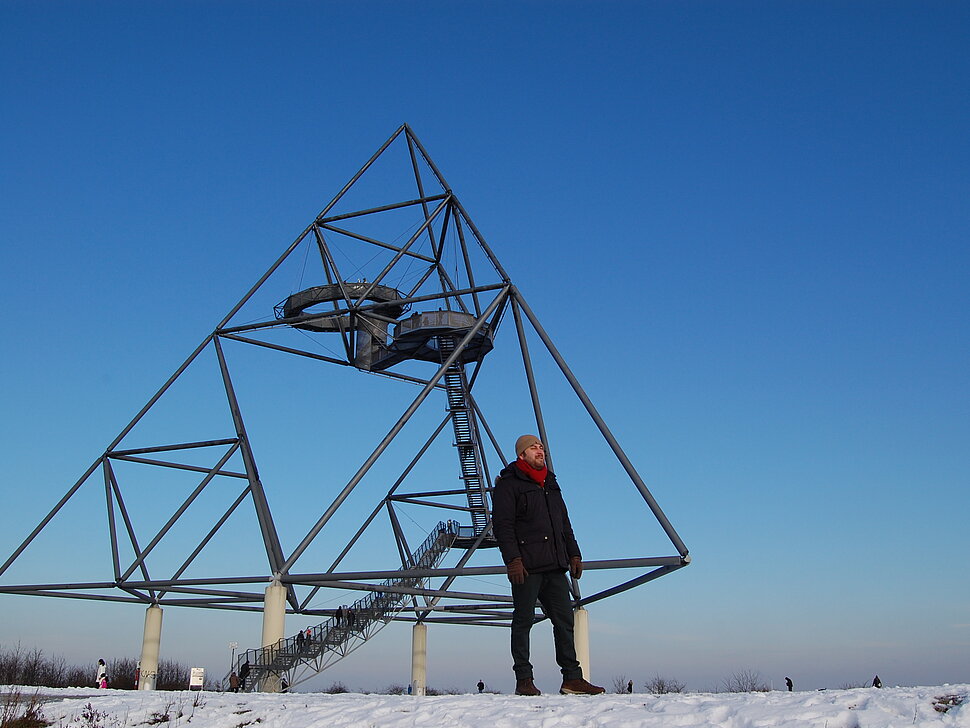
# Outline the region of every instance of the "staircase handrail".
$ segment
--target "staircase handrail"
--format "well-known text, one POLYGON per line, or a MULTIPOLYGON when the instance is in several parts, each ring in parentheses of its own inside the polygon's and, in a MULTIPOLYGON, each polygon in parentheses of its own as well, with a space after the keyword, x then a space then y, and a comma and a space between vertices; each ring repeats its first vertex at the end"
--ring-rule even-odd
MULTIPOLYGON (((408 595, 391 591, 397 586, 415 587, 424 579, 419 577, 390 578, 379 583, 387 590, 371 590, 348 607, 356 615, 353 627, 339 624, 335 616, 309 629, 310 635, 300 640, 296 636, 283 638, 272 644, 259 648, 253 648, 240 653, 232 671, 222 680, 223 690, 228 690, 230 674, 234 671, 240 678, 242 691, 251 691, 266 673, 281 673, 305 657, 308 646, 320 645, 317 654, 329 649, 335 649, 346 642, 356 633, 362 635, 368 625, 380 619, 388 621, 387 615, 397 603, 403 604, 392 612, 400 611, 408 595), (250 665, 244 681, 240 674, 246 663, 250 665), (282 662, 290 663, 285 669, 279 669, 282 662)), ((431 568, 459 533, 460 527, 456 520, 440 521, 424 541, 411 556, 411 564, 401 568, 431 568), (438 550, 434 547, 442 545, 442 536, 449 536, 448 544, 438 550)))

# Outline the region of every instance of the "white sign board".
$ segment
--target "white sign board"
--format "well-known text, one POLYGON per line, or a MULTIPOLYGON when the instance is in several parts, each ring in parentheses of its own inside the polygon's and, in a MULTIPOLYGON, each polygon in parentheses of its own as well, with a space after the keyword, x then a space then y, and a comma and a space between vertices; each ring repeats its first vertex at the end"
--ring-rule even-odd
POLYGON ((200 667, 191 667, 189 690, 203 690, 204 682, 205 669, 200 667))

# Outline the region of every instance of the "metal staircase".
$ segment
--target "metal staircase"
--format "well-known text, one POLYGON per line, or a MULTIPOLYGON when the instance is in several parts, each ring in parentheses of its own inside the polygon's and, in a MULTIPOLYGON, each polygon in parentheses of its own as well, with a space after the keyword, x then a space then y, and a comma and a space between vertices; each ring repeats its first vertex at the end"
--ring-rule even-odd
MULTIPOLYGON (((447 394, 448 410, 451 414, 461 471, 461 478, 464 484, 475 537, 479 536, 486 528, 490 519, 485 493, 484 482, 478 444, 477 431, 466 395, 468 388, 464 365, 459 358, 447 369, 443 378, 447 394)), ((448 334, 438 334, 437 340, 442 364, 456 349, 456 336, 448 334)))
MULTIPOLYGON (((272 645, 248 650, 240 654, 233 669, 240 678, 240 692, 251 692, 259 690, 268 678, 277 679, 286 676, 291 687, 299 684, 355 650, 393 619, 414 596, 395 590, 401 587, 414 588, 422 586, 423 578, 411 577, 385 580, 382 584, 385 590, 371 591, 350 605, 348 611, 352 616, 338 621, 336 616, 308 630, 310 634, 285 638, 272 645), (303 679, 296 678, 293 673, 299 670, 303 679)), ((458 521, 441 521, 412 555, 410 568, 435 568, 455 541, 459 531, 458 521)), ((223 690, 229 690, 229 674, 223 680, 223 690)))

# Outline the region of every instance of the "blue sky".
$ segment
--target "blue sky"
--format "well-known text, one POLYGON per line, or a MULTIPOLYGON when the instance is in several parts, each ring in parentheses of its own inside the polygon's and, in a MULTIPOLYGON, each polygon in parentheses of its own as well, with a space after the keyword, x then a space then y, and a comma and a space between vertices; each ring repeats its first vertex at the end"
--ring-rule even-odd
MULTIPOLYGON (((409 122, 556 343, 692 552, 691 567, 591 609, 593 678, 627 674, 639 683, 660 672, 705 690, 740 668, 757 670, 777 686, 789 674, 805 689, 866 681, 878 672, 887 683, 936 684, 970 680, 970 597, 965 495, 970 462, 970 278, 969 6, 958 3, 581 3, 153 3, 7 2, 0 6, 0 225, 5 321, 2 347, 4 492, 1 551, 8 553, 341 186, 401 123, 409 122)), ((656 528, 607 495, 616 474, 563 387, 549 383, 559 469, 588 558, 656 528)), ((80 661, 138 653, 141 608, 1 596, 0 645, 21 642, 80 661)), ((429 634, 429 683, 441 686, 512 682, 504 636, 494 631, 441 627, 429 634)), ((222 671, 231 640, 250 647, 259 641, 259 617, 168 609, 161 654, 222 671)), ((371 689, 408 681, 409 632, 394 625, 324 677, 371 689)), ((42 558, 65 560, 104 535, 103 517, 81 512, 42 558)), ((329 496, 279 487, 268 494, 283 529, 300 530, 298 511, 329 496)), ((511 444, 528 404, 498 388, 493 406, 509 415, 501 434, 511 444)), ((540 627, 533 639, 540 683, 555 681, 548 635, 540 627)), ((331 395, 334 409, 355 407, 353 377, 331 395)))

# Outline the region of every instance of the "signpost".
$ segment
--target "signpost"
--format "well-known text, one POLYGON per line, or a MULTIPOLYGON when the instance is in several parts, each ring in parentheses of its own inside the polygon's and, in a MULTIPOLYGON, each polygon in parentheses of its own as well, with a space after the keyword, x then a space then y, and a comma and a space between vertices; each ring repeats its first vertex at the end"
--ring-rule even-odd
POLYGON ((190 673, 190 677, 189 690, 202 690, 204 685, 205 669, 200 667, 192 667, 190 673))

